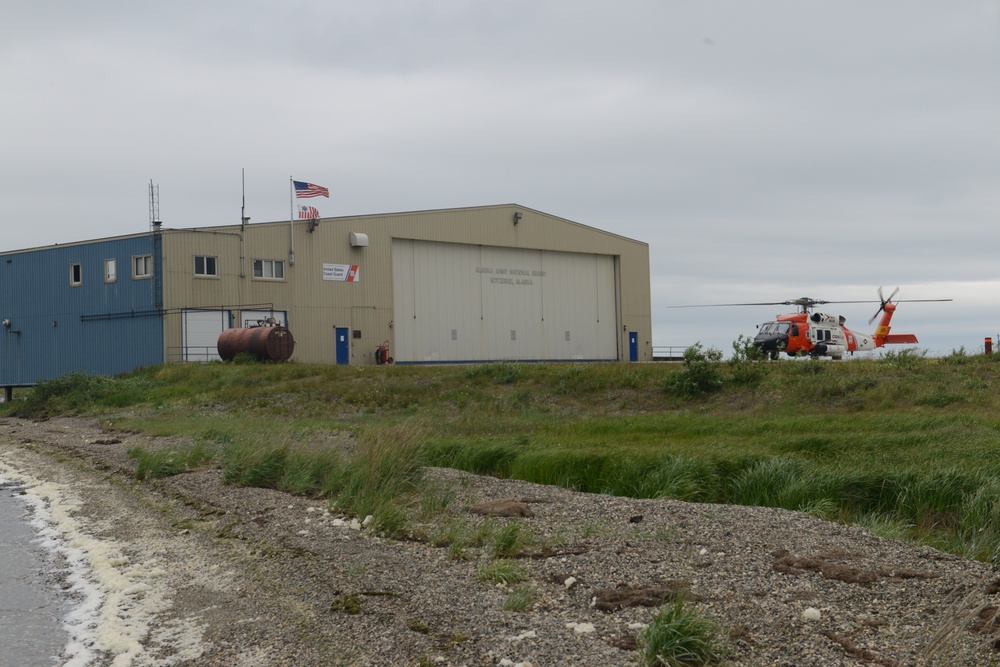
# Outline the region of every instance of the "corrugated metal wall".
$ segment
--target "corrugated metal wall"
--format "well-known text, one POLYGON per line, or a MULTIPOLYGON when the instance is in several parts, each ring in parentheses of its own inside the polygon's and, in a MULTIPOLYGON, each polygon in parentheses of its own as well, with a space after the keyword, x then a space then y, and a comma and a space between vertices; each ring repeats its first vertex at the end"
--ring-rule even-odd
POLYGON ((94 374, 114 374, 161 362, 163 341, 160 316, 155 304, 155 286, 152 278, 134 279, 132 273, 133 257, 155 254, 151 234, 22 251, 0 255, 0 320, 8 319, 11 325, 0 330, 0 386, 30 384, 71 372, 94 374), (105 281, 105 260, 115 259, 117 276, 113 282, 105 281), (79 265, 79 285, 71 285, 73 265, 79 265))

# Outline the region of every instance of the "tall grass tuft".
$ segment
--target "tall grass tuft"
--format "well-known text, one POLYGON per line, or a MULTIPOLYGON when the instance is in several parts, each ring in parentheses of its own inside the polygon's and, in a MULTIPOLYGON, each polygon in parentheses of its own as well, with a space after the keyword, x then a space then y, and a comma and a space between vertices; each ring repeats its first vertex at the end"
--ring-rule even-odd
POLYGON ((1000 565, 1000 478, 985 475, 976 489, 967 495, 962 505, 958 523, 956 538, 960 546, 959 551, 966 557, 994 563, 994 566, 1000 565))
POLYGON ((626 458, 611 463, 608 469, 609 483, 608 488, 617 495, 640 498, 672 498, 693 502, 708 501, 713 498, 713 480, 711 467, 704 462, 692 458, 673 455, 666 455, 650 460, 626 458))
POLYGON ((646 665, 660 667, 700 667, 717 663, 721 658, 721 651, 716 637, 718 630, 715 622, 687 605, 682 597, 674 602, 661 608, 651 624, 638 635, 637 640, 642 657, 646 665))
POLYGON ((522 530, 521 522, 514 520, 501 527, 495 536, 493 546, 493 557, 499 559, 515 558, 522 554, 525 548, 534 542, 534 536, 522 530))
POLYGON ((402 495, 416 489, 420 478, 420 470, 424 460, 425 429, 419 422, 407 422, 386 428, 368 427, 360 433, 358 446, 351 459, 344 467, 339 488, 336 493, 336 504, 342 510, 361 517, 373 515, 373 528, 391 535, 398 534, 405 526, 405 516, 399 500, 402 495))
POLYGON ((182 450, 159 450, 151 451, 142 447, 133 447, 128 450, 128 455, 137 460, 136 478, 142 480, 160 478, 176 475, 186 471, 191 470, 212 460, 215 454, 202 444, 197 444, 190 448, 182 450))
POLYGON ((813 500, 810 492, 813 488, 809 474, 805 465, 801 460, 785 457, 776 457, 758 463, 745 471, 734 480, 731 498, 735 504, 780 507, 788 509, 797 509, 813 500))
POLYGON ((477 578, 487 583, 508 585, 524 581, 528 578, 528 574, 524 567, 515 561, 507 559, 483 561, 477 568, 477 578))
POLYGON ((224 465, 222 479, 223 483, 243 486, 273 488, 279 488, 280 483, 285 474, 290 448, 286 441, 262 437, 255 437, 245 440, 238 440, 226 445, 223 450, 224 465))

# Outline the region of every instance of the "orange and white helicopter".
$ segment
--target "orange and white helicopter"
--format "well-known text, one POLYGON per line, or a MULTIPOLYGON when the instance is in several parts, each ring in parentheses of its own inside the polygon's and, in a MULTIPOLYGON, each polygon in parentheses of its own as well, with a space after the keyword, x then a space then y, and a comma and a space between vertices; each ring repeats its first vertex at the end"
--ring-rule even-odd
POLYGON ((887 299, 878 287, 879 301, 826 301, 806 297, 780 302, 729 304, 712 304, 708 306, 675 306, 682 307, 792 305, 800 307, 798 312, 776 316, 775 320, 759 325, 758 332, 753 341, 753 346, 761 355, 777 359, 781 351, 790 356, 808 355, 814 357, 828 356, 834 359, 842 359, 845 354, 876 349, 888 344, 917 344, 918 340, 915 334, 890 334, 890 323, 899 302, 951 301, 953 299, 912 299, 892 301, 899 290, 898 286, 887 299), (869 321, 871 325, 881 313, 881 318, 874 334, 856 333, 845 326, 845 316, 813 312, 815 305, 838 304, 859 303, 880 303, 879 308, 869 321))

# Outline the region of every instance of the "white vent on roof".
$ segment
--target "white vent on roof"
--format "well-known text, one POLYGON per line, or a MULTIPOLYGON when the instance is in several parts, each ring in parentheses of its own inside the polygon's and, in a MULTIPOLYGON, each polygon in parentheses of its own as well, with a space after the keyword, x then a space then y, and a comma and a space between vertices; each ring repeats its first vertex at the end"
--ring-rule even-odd
POLYGON ((351 232, 349 238, 351 247, 367 247, 369 243, 368 235, 364 233, 351 232))

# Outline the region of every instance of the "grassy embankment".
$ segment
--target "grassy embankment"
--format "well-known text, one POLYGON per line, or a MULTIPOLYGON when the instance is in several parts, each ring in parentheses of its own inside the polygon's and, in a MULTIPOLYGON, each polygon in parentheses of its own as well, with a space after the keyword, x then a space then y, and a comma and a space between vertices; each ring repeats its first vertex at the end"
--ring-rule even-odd
POLYGON ((834 362, 800 360, 775 363, 719 362, 696 346, 684 364, 493 364, 427 367, 343 367, 296 364, 191 364, 154 367, 116 378, 65 377, 43 384, 10 405, 0 405, 0 415, 42 416, 60 414, 103 415, 116 426, 161 435, 191 435, 193 444, 184 451, 134 451, 139 477, 162 476, 200 465, 220 465, 228 482, 330 497, 340 509, 361 516, 373 513, 377 526, 389 534, 406 531, 407 503, 422 502, 415 491, 421 465, 432 464, 603 493, 709 502, 778 506, 863 525, 876 532, 988 561, 1000 556, 1000 357, 970 356, 961 351, 934 360, 903 352, 877 359, 834 362))

